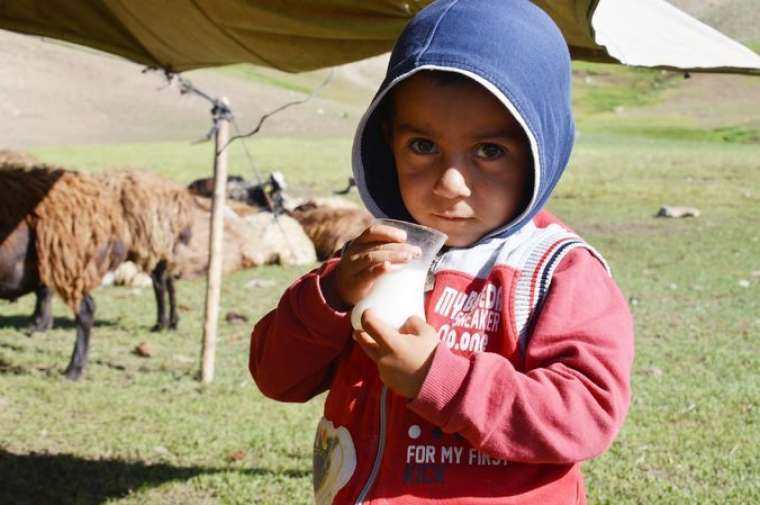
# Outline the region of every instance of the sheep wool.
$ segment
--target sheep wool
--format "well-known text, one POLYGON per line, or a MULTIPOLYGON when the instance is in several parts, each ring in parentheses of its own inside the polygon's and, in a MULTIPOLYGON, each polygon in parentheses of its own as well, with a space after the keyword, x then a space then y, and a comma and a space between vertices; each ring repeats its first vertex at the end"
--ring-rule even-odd
POLYGON ((120 209, 113 195, 103 189, 96 179, 87 175, 52 167, 28 169, 14 168, 0 171, 0 186, 5 189, 3 197, 0 201, 0 230, 24 221, 35 234, 35 248, 40 281, 55 290, 64 301, 76 313, 84 297, 99 285, 104 274, 123 260, 126 250, 123 238, 127 233, 120 209))
POLYGON ((328 259, 342 248, 346 242, 356 237, 364 231, 373 221, 372 215, 364 209, 354 208, 335 208, 327 206, 312 205, 308 203, 294 209, 291 214, 301 225, 306 233, 315 245, 317 256, 320 261, 328 259))
POLYGON ((189 239, 194 205, 192 195, 184 188, 157 175, 148 172, 128 171, 105 172, 99 176, 104 185, 118 194, 118 202, 123 210, 123 218, 127 225, 130 238, 129 256, 144 272, 152 272, 158 263, 164 259, 167 263, 168 272, 174 274, 177 267, 175 255, 178 242, 189 239))

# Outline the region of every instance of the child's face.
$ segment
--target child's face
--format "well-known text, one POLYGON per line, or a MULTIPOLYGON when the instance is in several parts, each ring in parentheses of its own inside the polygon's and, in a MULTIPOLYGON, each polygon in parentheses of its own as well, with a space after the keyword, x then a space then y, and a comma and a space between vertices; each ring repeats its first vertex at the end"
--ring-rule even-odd
POLYGON ((393 90, 393 117, 388 137, 396 164, 402 200, 413 218, 419 223, 442 231, 449 236, 447 246, 467 247, 492 230, 505 224, 525 208, 532 183, 532 158, 528 141, 523 129, 499 100, 475 82, 437 83, 423 73, 408 78, 393 90))

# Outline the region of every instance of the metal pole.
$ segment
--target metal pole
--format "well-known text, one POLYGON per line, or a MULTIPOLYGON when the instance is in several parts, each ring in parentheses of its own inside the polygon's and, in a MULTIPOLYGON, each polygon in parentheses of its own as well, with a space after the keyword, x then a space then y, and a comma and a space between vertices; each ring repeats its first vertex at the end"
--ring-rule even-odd
MULTIPOLYGON (((202 346, 202 359, 201 380, 205 383, 212 382, 214 375, 214 368, 222 277, 224 214, 227 177, 227 149, 223 149, 229 138, 229 118, 222 115, 217 122, 215 137, 214 186, 211 214, 211 224, 209 244, 209 262, 207 276, 207 284, 204 327, 202 346)), ((225 97, 220 100, 228 107, 229 103, 225 97)))

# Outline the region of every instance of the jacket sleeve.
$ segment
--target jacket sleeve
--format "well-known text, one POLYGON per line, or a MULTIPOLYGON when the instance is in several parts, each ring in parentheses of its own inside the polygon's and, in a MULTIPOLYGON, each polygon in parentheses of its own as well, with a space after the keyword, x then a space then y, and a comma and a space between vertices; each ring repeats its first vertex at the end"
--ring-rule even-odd
POLYGON ((351 339, 351 330, 349 314, 332 309, 325 300, 320 287, 320 279, 332 272, 338 260, 330 260, 319 269, 304 275, 285 291, 277 307, 257 322, 252 332, 249 362, 249 368, 254 380, 262 393, 271 398, 282 401, 303 402, 328 389, 333 375, 336 360, 351 339))
POLYGON ((502 355, 485 352, 466 357, 452 353, 447 346, 439 344, 434 353, 430 368, 420 393, 409 405, 412 410, 448 432, 458 432, 476 448, 500 459, 535 464, 563 464, 577 462, 597 456, 608 448, 622 425, 630 400, 630 376, 634 351, 632 318, 622 294, 601 263, 586 250, 579 248, 569 253, 555 271, 550 288, 526 349, 524 372, 519 371, 502 355))

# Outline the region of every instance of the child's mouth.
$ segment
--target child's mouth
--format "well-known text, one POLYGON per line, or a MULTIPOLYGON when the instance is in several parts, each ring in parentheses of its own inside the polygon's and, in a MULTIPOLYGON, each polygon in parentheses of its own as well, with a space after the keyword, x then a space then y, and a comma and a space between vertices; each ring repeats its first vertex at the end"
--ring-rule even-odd
POLYGON ((441 220, 454 223, 465 222, 470 220, 473 218, 467 217, 455 216, 440 214, 433 214, 435 217, 441 220))

